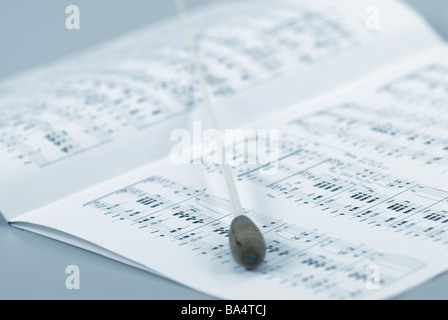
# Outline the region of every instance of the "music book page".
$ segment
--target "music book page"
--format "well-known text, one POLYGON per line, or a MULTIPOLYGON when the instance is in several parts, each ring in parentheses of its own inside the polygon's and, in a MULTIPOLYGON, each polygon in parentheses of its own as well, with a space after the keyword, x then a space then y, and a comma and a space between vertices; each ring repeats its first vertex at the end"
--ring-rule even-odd
POLYGON ((396 66, 361 79, 357 82, 275 113, 241 128, 254 134, 228 145, 228 154, 245 213, 254 220, 265 236, 267 248, 266 260, 256 269, 249 272, 235 262, 231 255, 228 244, 229 227, 233 214, 226 191, 220 165, 213 162, 213 149, 203 147, 200 154, 195 145, 188 164, 172 163, 177 153, 12 220, 13 225, 57 238, 159 274, 216 297, 234 299, 367 299, 392 297, 448 270, 448 137, 446 132, 448 92, 448 48, 442 46, 418 58, 409 59, 396 66), (246 146, 251 139, 266 142, 265 154, 253 155, 246 146), (278 139, 260 139, 270 128, 278 128, 278 139))
MULTIPOLYGON (((12 218, 169 155, 172 146, 169 140, 171 132, 177 128, 192 129, 192 122, 205 120, 201 97, 182 26, 176 16, 94 48, 16 76, 0 84, 0 167, 3 175, 0 182, 1 212, 7 218, 12 218)), ((418 15, 398 1, 267 1, 237 1, 206 6, 188 13, 204 68, 205 77, 221 126, 227 128, 238 127, 270 113, 337 87, 344 86, 360 77, 414 55, 422 55, 426 50, 440 45, 440 40, 418 15), (381 8, 381 28, 372 30, 366 26, 366 9, 370 6, 381 8)))

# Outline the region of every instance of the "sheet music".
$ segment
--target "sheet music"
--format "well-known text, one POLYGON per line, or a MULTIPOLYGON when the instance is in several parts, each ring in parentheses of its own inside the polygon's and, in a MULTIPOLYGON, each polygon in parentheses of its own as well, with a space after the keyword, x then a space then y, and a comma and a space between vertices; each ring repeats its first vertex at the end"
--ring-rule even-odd
MULTIPOLYGON (((3 175, 0 190, 7 200, 2 203, 2 213, 9 218, 41 206, 165 156, 169 153, 168 137, 173 128, 188 127, 191 119, 204 119, 200 95, 182 30, 175 17, 116 40, 18 76, 0 84, 0 166, 3 175), (80 174, 89 168, 88 174, 80 174), (166 140, 153 137, 167 137, 166 140), (149 140, 152 148, 147 148, 149 140)), ((437 38, 421 19, 403 5, 394 1, 384 3, 380 1, 382 27, 378 30, 368 30, 365 26, 367 1, 348 1, 338 6, 329 1, 314 1, 310 3, 299 1, 238 1, 214 6, 210 5, 190 13, 195 38, 203 61, 206 80, 222 125, 232 127, 246 123, 272 111, 272 105, 281 108, 322 91, 344 83, 379 66, 439 44, 437 38), (370 62, 354 69, 347 66, 366 57, 370 62), (386 50, 390 53, 385 57, 376 50, 386 50), (329 75, 325 70, 335 70, 329 75)), ((368 0, 368 5, 376 4, 368 0)))
MULTIPOLYGON (((167 118, 196 107, 202 101, 194 77, 194 70, 188 50, 183 46, 174 46, 172 42, 182 42, 184 34, 171 30, 159 34, 156 30, 129 38, 125 45, 120 42, 81 56, 78 64, 60 63, 43 71, 45 82, 40 85, 38 80, 43 74, 31 75, 6 87, 7 97, 11 100, 6 103, 2 129, 2 151, 7 154, 4 161, 16 161, 25 165, 46 166, 70 156, 109 142, 121 131, 129 127, 139 131, 167 118), (24 82, 29 82, 31 94, 23 99, 24 82), (28 113, 23 115, 25 109, 28 113)), ((273 7, 269 1, 256 6, 247 4, 228 13, 225 18, 206 29, 198 29, 195 35, 206 72, 205 76, 211 93, 216 97, 236 94, 277 75, 282 70, 296 66, 314 64, 323 59, 329 59, 340 52, 352 50, 374 40, 373 35, 346 19, 342 13, 321 4, 315 8, 296 2, 280 2, 273 7), (244 13, 244 9, 251 9, 250 14, 244 13)))
MULTIPOLYGON (((447 134, 439 124, 447 117, 443 108, 431 99, 423 99, 428 90, 439 90, 445 80, 447 64, 444 58, 448 52, 446 48, 434 52, 427 57, 410 61, 394 70, 289 109, 248 126, 258 128, 279 128, 278 161, 246 165, 242 164, 232 166, 245 213, 251 217, 263 232, 267 245, 267 256, 260 267, 248 273, 232 259, 228 245, 229 225, 233 216, 219 165, 205 163, 174 166, 169 159, 164 159, 49 206, 25 215, 14 221, 19 226, 24 222, 49 227, 86 240, 176 281, 218 297, 234 299, 296 299, 300 298, 363 299, 391 297, 447 270, 448 260, 448 206, 447 134), (379 289, 369 286, 370 270, 379 270, 379 289), (275 174, 262 175, 259 168, 277 167, 275 174), (405 91, 411 86, 418 86, 421 90, 405 91)), ((248 156, 240 152, 244 141, 228 147, 235 150, 236 158, 248 156)))

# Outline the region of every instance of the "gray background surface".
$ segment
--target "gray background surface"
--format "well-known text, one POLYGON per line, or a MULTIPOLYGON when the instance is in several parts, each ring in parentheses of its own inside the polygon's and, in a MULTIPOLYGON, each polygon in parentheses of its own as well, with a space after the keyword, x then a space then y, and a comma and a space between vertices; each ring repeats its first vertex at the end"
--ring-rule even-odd
MULTIPOLYGON (((211 299, 211 297, 176 283, 84 250, 38 235, 12 228, 0 216, 0 299, 211 299), (73 264, 79 266, 81 283, 79 290, 67 290, 65 286, 66 275, 65 270, 67 266, 73 264)), ((115 37, 150 23, 175 14, 175 8, 172 1, 158 0, 67 0, 10 0, 3 1, 0 10, 0 79, 12 74, 37 66, 115 37), (71 4, 79 5, 81 13, 81 30, 70 31, 65 28, 65 8, 71 4)), ((407 0, 406 2, 419 11, 441 36, 448 41, 448 0, 407 0)), ((399 299, 448 299, 448 274, 446 273, 397 297, 399 299)), ((188 7, 194 7, 206 3, 208 0, 187 0, 188 7)))

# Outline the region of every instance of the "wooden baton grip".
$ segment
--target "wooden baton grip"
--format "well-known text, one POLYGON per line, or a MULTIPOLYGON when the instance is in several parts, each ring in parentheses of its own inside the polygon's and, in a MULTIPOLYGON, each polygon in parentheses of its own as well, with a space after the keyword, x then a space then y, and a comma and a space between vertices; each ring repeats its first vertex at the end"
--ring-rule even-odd
POLYGON ((264 259, 266 251, 266 247, 264 239, 259 229, 251 219, 243 215, 239 215, 233 219, 230 228, 229 242, 232 254, 236 261, 248 269, 253 269, 259 265, 264 259))

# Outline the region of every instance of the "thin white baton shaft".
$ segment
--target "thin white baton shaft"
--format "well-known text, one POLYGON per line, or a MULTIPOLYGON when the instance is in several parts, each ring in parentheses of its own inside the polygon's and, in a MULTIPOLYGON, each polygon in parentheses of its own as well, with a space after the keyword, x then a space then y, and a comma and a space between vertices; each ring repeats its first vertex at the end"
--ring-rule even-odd
MULTIPOLYGON (((185 35, 189 44, 192 60, 194 61, 196 73, 199 79, 202 94, 210 122, 213 128, 220 132, 209 94, 205 83, 200 58, 196 47, 192 37, 186 15, 185 0, 175 0, 175 2, 179 16, 183 24, 186 35, 185 35)), ((215 143, 216 147, 221 149, 221 159, 222 169, 225 179, 230 199, 235 216, 243 214, 243 210, 233 177, 225 155, 225 148, 220 134, 215 139, 215 143)))

